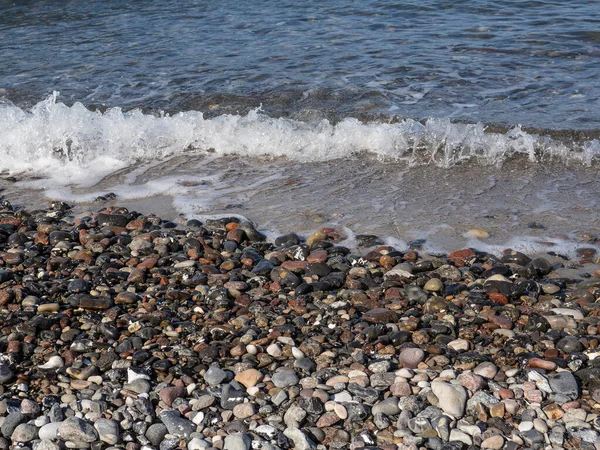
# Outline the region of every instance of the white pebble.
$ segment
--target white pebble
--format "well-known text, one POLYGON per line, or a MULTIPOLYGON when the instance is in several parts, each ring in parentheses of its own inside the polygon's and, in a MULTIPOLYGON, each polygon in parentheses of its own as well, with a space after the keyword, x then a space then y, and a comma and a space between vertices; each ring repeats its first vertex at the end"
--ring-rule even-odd
POLYGON ((548 426, 545 422, 545 421, 539 418, 537 418, 533 420, 533 425, 536 430, 542 433, 546 433, 548 430, 548 426))
POLYGON ((258 353, 258 350, 256 346, 251 344, 250 344, 246 346, 246 350, 248 354, 255 355, 258 353))
POLYGON ((396 374, 397 376, 402 377, 406 379, 411 379, 415 374, 415 372, 411 369, 407 368, 403 368, 398 370, 397 369, 396 374))
POLYGON ((267 353, 272 356, 275 357, 279 357, 282 355, 282 351, 278 344, 272 344, 267 347, 267 353))
POLYGON ((514 377, 519 371, 519 369, 517 368, 510 368, 505 371, 505 375, 508 377, 514 377))
POLYGON ((347 410, 346 409, 343 405, 339 404, 336 404, 334 408, 334 411, 340 419, 345 420, 348 416, 347 410))
POLYGON ((305 356, 303 352, 297 347, 293 346, 295 347, 292 347, 292 354, 294 358, 299 359, 303 358, 305 356))
POLYGON ((64 364, 64 359, 59 356, 55 355, 55 356, 50 357, 48 361, 44 364, 43 365, 39 365, 38 368, 47 370, 50 369, 56 369, 62 367, 64 364))
POLYGON ((534 425, 535 424, 531 421, 522 421, 518 426, 519 431, 521 432, 525 432, 533 429, 534 425))

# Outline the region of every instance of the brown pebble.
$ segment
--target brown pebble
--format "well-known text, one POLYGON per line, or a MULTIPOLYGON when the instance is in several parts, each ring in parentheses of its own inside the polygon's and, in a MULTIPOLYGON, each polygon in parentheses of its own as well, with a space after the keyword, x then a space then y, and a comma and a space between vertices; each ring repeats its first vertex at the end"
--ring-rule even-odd
POLYGON ((385 323, 398 322, 398 316, 395 312, 388 309, 382 308, 376 308, 370 310, 363 315, 363 319, 367 321, 376 323, 380 322, 385 323))
POLYGON ((335 424, 341 420, 339 416, 334 412, 329 412, 324 414, 317 420, 316 425, 318 428, 329 427, 335 424))
POLYGON ((549 419, 555 421, 559 420, 564 416, 564 412, 556 403, 552 403, 542 408, 545 414, 547 415, 549 419))
POLYGON ((551 361, 547 361, 540 358, 532 358, 528 360, 528 367, 542 369, 550 371, 556 370, 557 364, 551 361))
POLYGON ((313 250, 308 256, 306 260, 307 262, 312 263, 317 263, 324 262, 327 260, 328 254, 326 250, 313 250))

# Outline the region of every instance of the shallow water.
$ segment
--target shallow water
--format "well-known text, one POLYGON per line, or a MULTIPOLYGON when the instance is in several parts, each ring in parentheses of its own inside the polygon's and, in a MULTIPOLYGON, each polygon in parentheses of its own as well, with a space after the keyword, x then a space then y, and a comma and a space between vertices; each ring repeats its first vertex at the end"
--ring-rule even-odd
POLYGON ((372 234, 387 238, 389 243, 404 248, 416 240, 424 239, 423 248, 434 253, 468 246, 499 253, 508 246, 531 254, 548 251, 574 256, 576 248, 597 246, 594 237, 600 235, 600 218, 597 213, 600 182, 596 167, 570 167, 560 163, 539 164, 517 157, 499 166, 459 164, 449 169, 432 165, 413 167, 401 162, 383 162, 365 154, 331 161, 302 163, 285 158, 267 159, 254 157, 201 155, 173 157, 160 164, 139 165, 135 170, 125 169, 92 186, 54 188, 40 191, 24 187, 40 186, 40 180, 24 180, 6 185, 9 197, 26 204, 46 205, 48 199, 79 202, 76 212, 97 209, 107 204, 124 205, 132 209, 182 222, 190 218, 205 218, 217 215, 242 215, 256 222, 271 237, 293 231, 306 235, 323 226, 334 226, 348 236, 347 245, 353 245, 356 234, 372 234), (98 203, 97 198, 110 192, 117 194, 117 199, 98 203), (490 236, 478 238, 470 236, 471 230, 482 230, 490 236))

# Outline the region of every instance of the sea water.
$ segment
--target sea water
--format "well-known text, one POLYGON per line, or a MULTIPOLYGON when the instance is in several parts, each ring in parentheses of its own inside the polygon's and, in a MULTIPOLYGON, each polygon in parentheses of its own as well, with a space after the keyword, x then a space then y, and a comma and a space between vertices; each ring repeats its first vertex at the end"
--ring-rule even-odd
POLYGON ((322 226, 337 226, 351 242, 355 234, 376 234, 399 246, 422 239, 427 250, 445 251, 467 246, 499 252, 507 247, 528 251, 553 250, 571 254, 580 246, 596 246, 594 236, 599 235, 600 145, 599 23, 593 2, 514 1, 324 2, 147 2, 0 1, 0 166, 3 188, 10 199, 27 206, 44 206, 51 200, 63 200, 93 210, 107 205, 94 200, 108 193, 117 194, 114 203, 180 220, 222 214, 247 216, 272 235, 290 231, 307 233, 322 226), (487 232, 488 238, 473 238, 473 229, 487 232))

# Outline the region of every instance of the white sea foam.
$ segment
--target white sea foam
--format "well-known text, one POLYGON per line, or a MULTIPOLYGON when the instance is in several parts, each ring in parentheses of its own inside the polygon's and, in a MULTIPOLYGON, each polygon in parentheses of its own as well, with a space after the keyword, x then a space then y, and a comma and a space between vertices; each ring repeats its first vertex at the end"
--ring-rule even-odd
POLYGON ((430 119, 423 124, 409 119, 394 123, 364 123, 349 117, 334 125, 325 120, 315 125, 283 118, 270 118, 258 109, 244 115, 225 115, 206 119, 201 112, 189 111, 170 116, 145 114, 138 110, 125 112, 119 108, 111 108, 104 112, 92 111, 78 102, 69 107, 57 100, 58 93, 54 94, 27 111, 8 103, 0 104, 0 170, 13 174, 26 173, 46 179, 47 186, 92 186, 106 175, 132 165, 184 154, 211 151, 218 156, 234 154, 261 157, 285 157, 299 162, 322 161, 347 157, 358 152, 367 152, 384 159, 400 160, 412 165, 427 164, 448 167, 467 160, 476 160, 484 164, 497 164, 515 155, 525 155, 529 160, 558 159, 568 162, 589 165, 600 158, 600 144, 596 139, 570 146, 528 133, 516 127, 503 134, 486 132, 484 124, 456 124, 447 119, 430 119))

